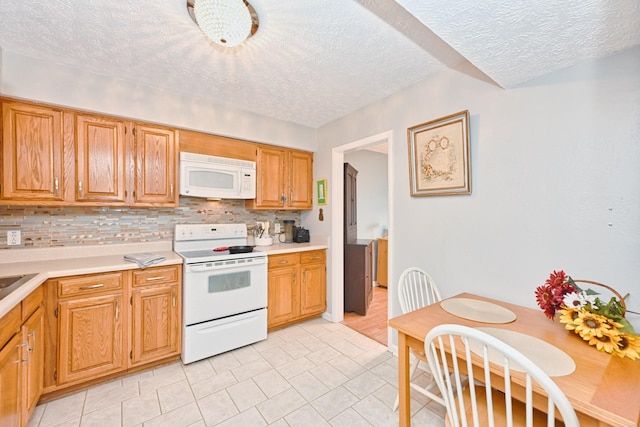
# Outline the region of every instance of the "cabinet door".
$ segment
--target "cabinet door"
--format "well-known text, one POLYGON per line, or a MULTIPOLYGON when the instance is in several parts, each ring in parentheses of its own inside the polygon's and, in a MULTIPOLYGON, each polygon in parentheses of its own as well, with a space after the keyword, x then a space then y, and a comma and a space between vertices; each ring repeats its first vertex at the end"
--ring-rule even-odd
POLYGON ((300 301, 301 311, 301 315, 324 312, 326 309, 326 268, 324 263, 305 265, 301 266, 302 279, 300 301))
POLYGON ((257 177, 256 190, 256 200, 255 207, 264 208, 281 208, 285 206, 286 199, 285 190, 285 163, 286 153, 284 150, 261 147, 258 150, 256 170, 257 177))
POLYGON ((3 161, 2 198, 26 201, 62 201, 64 185, 62 119, 62 114, 60 110, 15 103, 4 103, 2 107, 3 114, 2 121, 2 155, 3 161))
POLYGON ((180 335, 179 326, 180 312, 179 291, 177 283, 158 286, 139 288, 134 289, 132 293, 132 350, 130 355, 132 366, 157 360, 180 353, 180 335))
POLYGON ((125 149, 125 123, 121 121, 99 116, 77 115, 76 120, 76 158, 77 168, 76 191, 76 200, 82 202, 89 202, 101 204, 125 204, 126 200, 125 190, 126 186, 125 149))
POLYGON ((22 350, 20 334, 16 334, 0 351, 0 425, 8 427, 20 426, 21 418, 20 414, 21 408, 21 376, 21 354, 22 350))
POLYGON ((313 154, 307 152, 291 151, 289 155, 289 177, 288 182, 289 186, 288 193, 287 206, 297 209, 312 209, 313 205, 313 192, 312 188, 313 174, 313 154))
POLYGON ((349 164, 345 162, 344 167, 344 243, 346 244, 357 240, 357 177, 358 171, 349 164))
POLYGON ((377 277, 376 281, 378 285, 386 288, 388 281, 388 237, 378 239, 377 262, 377 277))
POLYGON ((144 125, 136 125, 135 132, 134 166, 135 179, 135 190, 133 196, 133 204, 143 206, 178 206, 178 194, 176 185, 177 151, 176 133, 172 130, 144 125))
POLYGON ((25 363, 22 376, 24 389, 22 394, 23 398, 22 416, 27 420, 35 408, 42 394, 43 388, 44 358, 44 323, 43 308, 38 308, 22 326, 22 341, 26 346, 26 354, 25 363))
POLYGON ((99 296, 59 302, 59 348, 58 371, 58 385, 74 381, 88 380, 125 369, 125 351, 123 329, 123 295, 119 293, 111 295, 99 296))
POLYGON ((298 286, 298 273, 299 267, 297 265, 288 267, 270 270, 268 274, 268 328, 281 325, 298 316, 300 312, 298 286))

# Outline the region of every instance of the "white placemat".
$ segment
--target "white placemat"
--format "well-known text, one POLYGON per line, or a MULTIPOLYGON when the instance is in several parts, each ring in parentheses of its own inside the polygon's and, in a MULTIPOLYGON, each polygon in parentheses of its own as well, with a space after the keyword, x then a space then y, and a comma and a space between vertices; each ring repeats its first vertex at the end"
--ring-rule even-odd
POLYGON ((455 316, 470 320, 486 323, 508 323, 516 320, 516 314, 510 310, 501 306, 490 302, 468 298, 451 298, 442 301, 440 305, 442 309, 455 316))
MULTIPOLYGON (((542 368, 544 372, 551 377, 568 375, 574 372, 576 366, 574 360, 566 353, 562 350, 538 338, 518 332, 499 328, 483 327, 479 327, 478 329, 491 335, 510 345, 525 355, 535 363, 542 368)), ((473 352, 480 355, 482 351, 480 343, 473 344, 473 341, 470 346, 473 352)), ((493 362, 502 363, 501 357, 489 351, 489 359, 493 362)), ((522 370, 518 365, 514 363, 511 369, 522 372, 522 370)))

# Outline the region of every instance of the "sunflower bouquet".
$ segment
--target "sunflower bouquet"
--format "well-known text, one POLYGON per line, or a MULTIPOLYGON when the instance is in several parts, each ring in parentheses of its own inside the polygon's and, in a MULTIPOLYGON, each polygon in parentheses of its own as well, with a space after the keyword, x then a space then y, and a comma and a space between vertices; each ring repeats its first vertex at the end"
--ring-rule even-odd
POLYGON ((537 287, 535 292, 537 303, 547 317, 553 319, 557 312, 559 321, 564 324, 566 329, 573 331, 590 344, 599 350, 622 357, 628 357, 635 360, 640 358, 640 338, 635 332, 632 326, 625 317, 625 307, 618 298, 612 297, 607 303, 598 298, 599 294, 591 289, 582 290, 571 277, 561 270, 552 272, 544 285, 537 287))

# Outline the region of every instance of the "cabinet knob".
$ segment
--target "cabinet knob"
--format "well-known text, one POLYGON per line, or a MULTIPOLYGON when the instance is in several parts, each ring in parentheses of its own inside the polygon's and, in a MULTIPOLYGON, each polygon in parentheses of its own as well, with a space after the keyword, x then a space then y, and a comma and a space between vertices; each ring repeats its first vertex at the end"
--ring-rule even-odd
POLYGON ((78 193, 81 198, 83 195, 83 186, 82 181, 78 181, 78 193))
POLYGON ((54 180, 54 190, 55 196, 58 196, 59 194, 59 180, 57 176, 54 180))

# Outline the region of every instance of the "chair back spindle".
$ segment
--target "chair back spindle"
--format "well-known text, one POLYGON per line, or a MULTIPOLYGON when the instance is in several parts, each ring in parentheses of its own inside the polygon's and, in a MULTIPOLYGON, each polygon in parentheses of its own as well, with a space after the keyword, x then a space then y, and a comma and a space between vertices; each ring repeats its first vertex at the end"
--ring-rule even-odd
POLYGON ((542 369, 519 351, 500 340, 480 330, 462 325, 444 324, 432 329, 425 338, 425 351, 430 369, 445 401, 447 424, 455 427, 480 426, 546 425, 550 427, 556 425, 556 412, 567 427, 578 427, 579 423, 575 411, 562 391, 542 369), (547 399, 546 413, 534 408, 534 390, 536 390, 536 399, 547 399), (475 374, 466 376, 471 372, 475 374))

